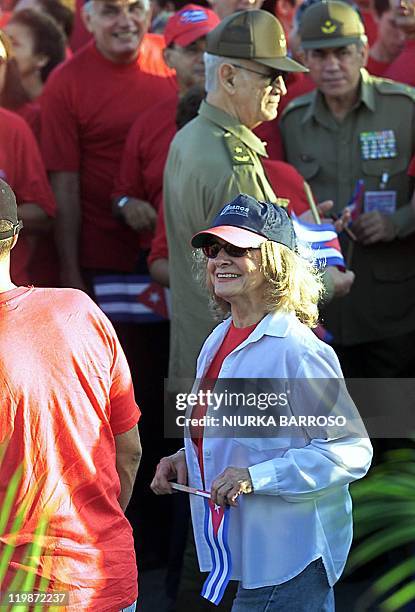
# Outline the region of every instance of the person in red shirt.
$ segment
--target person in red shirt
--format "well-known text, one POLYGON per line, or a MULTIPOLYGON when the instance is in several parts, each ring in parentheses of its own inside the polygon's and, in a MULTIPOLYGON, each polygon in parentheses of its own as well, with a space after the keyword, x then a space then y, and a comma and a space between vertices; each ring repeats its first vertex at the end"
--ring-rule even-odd
MULTIPOLYGON (((54 70, 47 82, 42 97, 42 150, 57 201, 56 233, 60 264, 61 285, 87 290, 96 298, 94 286, 108 274, 115 274, 127 280, 130 274, 144 274, 146 269, 136 232, 113 212, 111 195, 128 131, 137 117, 176 91, 173 72, 163 61, 164 40, 160 36, 146 33, 150 18, 150 0, 91 0, 82 7, 86 25, 94 39, 67 61, 54 70)), ((146 473, 150 477, 154 453, 159 452, 156 441, 164 442, 162 414, 163 400, 163 380, 168 352, 166 333, 158 328, 167 326, 167 322, 139 323, 114 320, 114 325, 129 362, 140 405, 147 411, 143 426, 143 437, 151 436, 152 444, 142 466, 142 480, 138 483, 129 512, 134 524, 137 546, 140 550, 140 558, 152 563, 164 541, 163 529, 168 530, 167 512, 163 517, 157 509, 146 483, 146 473), (155 517, 159 527, 154 528, 155 517)))
POLYGON ((25 232, 13 252, 11 260, 11 271, 14 282, 21 284, 27 284, 32 281, 28 268, 37 238, 46 232, 50 225, 50 219, 55 213, 55 203, 36 141, 30 129, 24 120, 15 114, 4 109, 0 108, 0 177, 8 182, 15 191, 19 207, 19 216, 24 222, 25 232))
POLYGON ((169 19, 164 34, 166 46, 164 56, 167 64, 176 71, 177 92, 139 116, 130 130, 122 157, 118 177, 115 182, 113 196, 122 207, 119 214, 127 225, 139 233, 139 243, 142 250, 149 250, 156 217, 162 194, 163 171, 171 141, 176 132, 176 124, 175 120, 178 100, 193 86, 199 84, 204 86, 205 77, 204 72, 203 53, 205 49, 205 35, 219 23, 219 19, 213 11, 194 4, 188 4, 169 19))
POLYGON ((5 30, 11 40, 13 52, 21 77, 23 85, 32 101, 41 95, 45 83, 52 70, 65 59, 65 36, 53 18, 45 13, 32 9, 24 9, 13 14, 5 30))
POLYGON ((383 76, 407 84, 411 86, 415 86, 415 0, 391 0, 392 8, 396 23, 406 37, 405 47, 401 53, 389 67, 383 76))
POLYGON ((141 454, 140 440, 137 425, 140 415, 135 399, 128 365, 113 328, 105 316, 85 293, 70 289, 47 289, 18 286, 11 280, 9 272, 10 252, 16 243, 20 227, 16 202, 12 191, 4 181, 0 181, 0 376, 8 383, 0 385, 0 506, 4 509, 8 486, 17 470, 21 470, 9 514, 0 536, 0 558, 11 544, 12 552, 2 584, 3 595, 12 585, 17 575, 34 575, 33 591, 66 592, 65 611, 86 610, 90 612, 115 612, 134 609, 137 596, 137 575, 132 532, 124 513, 130 498, 141 454), (38 559, 26 555, 32 542, 39 546, 38 559), (42 521, 46 521, 44 535, 36 536, 42 521), (16 517, 23 507, 27 508, 17 527, 16 517))
POLYGON ((67 40, 71 36, 74 25, 75 12, 73 7, 72 0, 17 0, 14 5, 14 12, 20 11, 26 9, 33 9, 48 15, 54 20, 61 30, 67 40))
POLYGON ((132 272, 136 266, 138 254, 136 233, 112 215, 111 195, 113 178, 117 173, 125 138, 135 118, 146 109, 176 90, 171 70, 163 63, 161 37, 146 34, 150 14, 148 0, 92 0, 83 7, 87 26, 95 39, 77 54, 54 71, 47 83, 42 98, 42 147, 46 166, 50 174, 58 205, 57 231, 61 268, 61 281, 63 285, 86 289, 85 279, 94 271, 132 272), (88 272, 82 277, 81 267, 88 272))
POLYGON ((390 4, 390 0, 374 0, 374 7, 376 19, 378 26, 378 33, 376 41, 370 48, 368 61, 366 67, 369 72, 376 76, 383 76, 391 63, 397 58, 404 48, 405 40, 405 36, 402 30, 398 27, 392 10, 390 4))

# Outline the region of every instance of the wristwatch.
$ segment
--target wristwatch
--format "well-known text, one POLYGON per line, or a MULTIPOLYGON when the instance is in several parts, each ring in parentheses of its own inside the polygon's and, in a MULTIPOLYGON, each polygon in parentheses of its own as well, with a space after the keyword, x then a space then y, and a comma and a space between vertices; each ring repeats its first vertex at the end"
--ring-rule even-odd
POLYGON ((116 217, 121 217, 121 212, 124 206, 128 203, 130 197, 126 196, 122 196, 118 201, 114 202, 113 207, 113 215, 116 217))

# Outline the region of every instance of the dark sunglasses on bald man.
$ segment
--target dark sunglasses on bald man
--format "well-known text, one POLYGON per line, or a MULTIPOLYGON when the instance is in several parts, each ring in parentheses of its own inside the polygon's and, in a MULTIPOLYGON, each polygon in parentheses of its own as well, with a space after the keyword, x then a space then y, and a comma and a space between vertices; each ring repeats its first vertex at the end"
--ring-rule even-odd
POLYGON ((245 248, 236 246, 226 242, 224 243, 213 242, 210 244, 206 245, 201 248, 205 256, 209 259, 214 259, 218 256, 219 252, 223 249, 227 255, 238 258, 241 257, 246 256, 249 251, 258 249, 254 247, 249 247, 245 248))

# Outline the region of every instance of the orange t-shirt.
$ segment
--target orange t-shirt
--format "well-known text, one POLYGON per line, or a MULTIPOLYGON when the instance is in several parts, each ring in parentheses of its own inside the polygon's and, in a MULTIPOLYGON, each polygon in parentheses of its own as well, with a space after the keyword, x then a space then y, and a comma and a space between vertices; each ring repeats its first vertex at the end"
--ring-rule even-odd
POLYGON ((68 611, 115 612, 133 603, 137 597, 137 575, 132 530, 118 502, 120 484, 115 465, 115 435, 129 431, 139 420, 140 412, 135 402, 131 378, 126 359, 110 323, 99 309, 85 293, 70 289, 45 289, 22 287, 0 294, 0 447, 6 447, 6 453, 0 464, 0 507, 3 507, 7 487, 16 469, 23 461, 23 474, 6 530, 0 536, 0 558, 5 545, 11 541, 10 527, 19 505, 35 494, 26 517, 18 532, 15 548, 2 588, 6 590, 18 569, 27 567, 24 556, 42 513, 47 512, 49 516, 48 528, 36 573, 35 589, 39 587, 40 575, 49 580, 49 591, 69 591, 68 611))

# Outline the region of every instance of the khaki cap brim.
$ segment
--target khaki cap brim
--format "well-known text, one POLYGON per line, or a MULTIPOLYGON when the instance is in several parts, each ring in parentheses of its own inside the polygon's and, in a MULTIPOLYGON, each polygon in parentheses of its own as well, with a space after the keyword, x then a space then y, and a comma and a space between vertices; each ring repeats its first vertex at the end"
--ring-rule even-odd
POLYGON ((308 72, 309 70, 304 66, 292 59, 288 57, 266 58, 259 58, 255 57, 250 59, 253 61, 272 68, 288 72, 308 72))
POLYGON ((302 41, 301 46, 304 50, 315 49, 320 49, 333 48, 344 47, 350 44, 362 42, 365 42, 366 36, 361 34, 360 36, 351 37, 327 38, 322 39, 318 40, 302 41))

